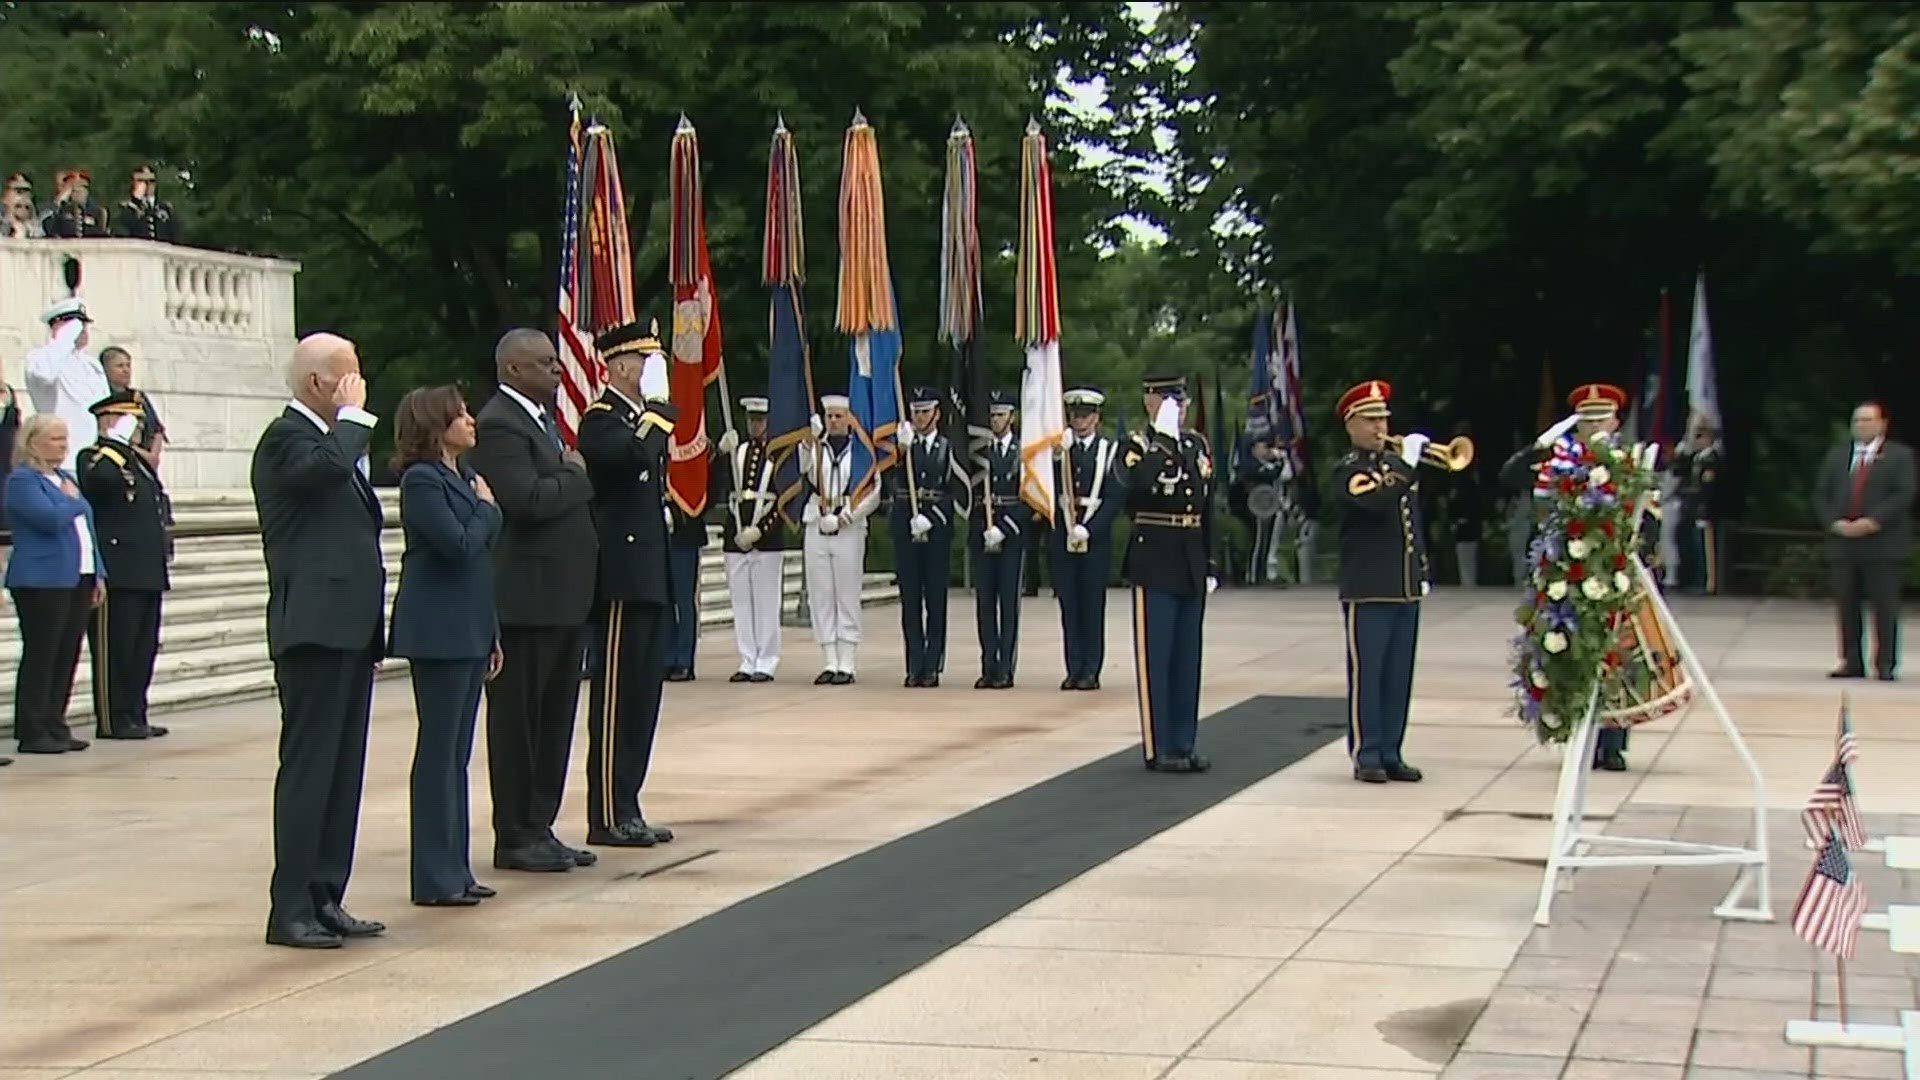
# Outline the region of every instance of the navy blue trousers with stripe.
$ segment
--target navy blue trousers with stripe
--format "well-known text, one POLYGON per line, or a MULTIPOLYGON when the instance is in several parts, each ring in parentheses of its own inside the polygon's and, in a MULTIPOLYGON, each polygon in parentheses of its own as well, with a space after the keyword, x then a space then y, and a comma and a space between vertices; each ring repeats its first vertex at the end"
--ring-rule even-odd
POLYGON ((1418 603, 1342 603, 1345 624, 1349 718, 1347 746, 1355 768, 1384 768, 1402 763, 1401 749, 1408 720, 1420 615, 1418 603))
POLYGON ((1202 633, 1205 596, 1177 597, 1165 591, 1135 587, 1133 591, 1134 648, 1144 756, 1148 762, 1192 756, 1197 736, 1202 659, 1202 633))

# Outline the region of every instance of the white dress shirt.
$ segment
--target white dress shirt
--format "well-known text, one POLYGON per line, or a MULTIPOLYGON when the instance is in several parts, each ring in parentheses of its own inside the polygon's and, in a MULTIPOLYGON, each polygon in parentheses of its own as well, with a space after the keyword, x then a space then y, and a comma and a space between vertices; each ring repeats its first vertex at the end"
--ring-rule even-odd
MULTIPOLYGON (((336 413, 336 420, 358 424, 371 429, 377 426, 378 418, 373 414, 361 408, 350 406, 341 406, 336 413)), ((318 414, 297 399, 288 402, 290 408, 304 416, 323 433, 329 433, 332 427, 318 414)), ((370 480, 370 463, 367 455, 363 454, 356 460, 356 468, 363 478, 370 480)))

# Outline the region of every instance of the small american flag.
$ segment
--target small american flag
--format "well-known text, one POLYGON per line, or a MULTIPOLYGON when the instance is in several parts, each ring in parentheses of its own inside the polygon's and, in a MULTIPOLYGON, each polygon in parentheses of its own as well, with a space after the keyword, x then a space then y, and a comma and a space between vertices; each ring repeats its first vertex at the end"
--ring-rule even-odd
POLYGON ((1843 764, 1851 764, 1857 756, 1857 743, 1850 722, 1849 701, 1843 697, 1839 718, 1836 742, 1836 759, 1843 764))
POLYGON ((1822 846, 1818 857, 1794 905, 1792 923, 1795 932, 1813 946, 1843 959, 1851 959, 1854 953, 1860 922, 1869 904, 1863 888, 1854 873, 1845 849, 1838 836, 1830 833, 1822 846))
POLYGON ((1867 840, 1850 779, 1849 771, 1844 759, 1837 759, 1810 794, 1802 814, 1803 824, 1811 841, 1818 846, 1830 834, 1836 837, 1849 849, 1858 850, 1864 847, 1867 840))

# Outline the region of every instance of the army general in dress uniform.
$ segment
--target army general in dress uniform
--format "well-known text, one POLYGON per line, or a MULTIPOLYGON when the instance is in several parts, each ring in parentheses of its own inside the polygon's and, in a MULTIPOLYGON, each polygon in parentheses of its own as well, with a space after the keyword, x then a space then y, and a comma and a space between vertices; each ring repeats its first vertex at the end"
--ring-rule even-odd
POLYGON ((1349 721, 1347 740, 1355 779, 1371 783, 1421 780, 1421 772, 1403 761, 1402 746, 1409 715, 1422 598, 1429 592, 1429 566, 1419 514, 1417 466, 1425 436, 1408 435, 1397 455, 1387 445, 1390 385, 1376 379, 1348 389, 1337 405, 1353 447, 1334 469, 1334 492, 1342 510, 1339 586, 1346 642, 1349 721))
POLYGON ((169 589, 165 492, 147 459, 134 450, 141 437, 144 409, 137 392, 123 389, 90 406, 99 423, 99 441, 82 451, 78 459, 79 488, 91 506, 108 585, 88 627, 97 736, 103 739, 142 739, 167 735, 169 729, 147 722, 148 698, 159 641, 162 594, 169 589))
POLYGON ((673 618, 668 553, 667 465, 675 412, 668 400, 667 363, 654 328, 635 323, 608 330, 595 341, 608 366, 608 388, 581 416, 577 442, 593 487, 592 509, 599 540, 598 586, 595 612, 601 661, 591 680, 589 700, 588 844, 644 848, 672 839, 672 831, 647 824, 639 803, 656 733, 673 618))
POLYGON ((1023 475, 1021 447, 1013 429, 1015 407, 1011 395, 995 390, 989 398, 989 439, 981 457, 975 460, 975 472, 980 478, 980 490, 975 492, 968 539, 976 596, 976 620, 981 652, 981 674, 973 686, 978 689, 1012 688, 1017 660, 1020 598, 1025 557, 1035 518, 1020 493, 1023 475))
POLYGON ((1218 579, 1211 565, 1213 462, 1205 437, 1181 426, 1187 395, 1184 377, 1156 377, 1144 382, 1146 415, 1152 418, 1152 429, 1136 434, 1121 450, 1126 506, 1133 526, 1124 562, 1134 597, 1134 642, 1144 758, 1149 769, 1164 772, 1204 772, 1211 766, 1209 760, 1195 752, 1202 664, 1202 629, 1206 598, 1218 579))
POLYGON ((904 461, 885 475, 890 499, 889 526, 900 593, 907 687, 937 687, 944 667, 951 554, 953 537, 952 448, 949 439, 939 431, 939 394, 930 387, 918 387, 910 400, 911 433, 902 438, 904 461))
POLYGON ((1113 524, 1125 500, 1119 442, 1099 433, 1104 394, 1096 387, 1082 385, 1067 389, 1063 395, 1069 430, 1056 453, 1065 454, 1068 485, 1061 485, 1054 514, 1060 525, 1048 532, 1048 553, 1052 578, 1061 613, 1066 673, 1060 690, 1098 690, 1103 667, 1107 591, 1112 562, 1113 524))

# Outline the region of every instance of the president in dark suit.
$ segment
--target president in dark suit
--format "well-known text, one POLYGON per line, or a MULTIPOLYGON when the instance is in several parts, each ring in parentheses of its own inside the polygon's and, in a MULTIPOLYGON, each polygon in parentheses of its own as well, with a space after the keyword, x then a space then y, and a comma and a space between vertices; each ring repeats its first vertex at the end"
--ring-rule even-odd
POLYGON ((460 459, 476 442, 475 422, 456 388, 443 386, 414 389, 395 406, 395 471, 400 474, 401 518, 406 544, 391 625, 391 654, 409 659, 419 729, 410 780, 411 900, 420 906, 472 906, 495 892, 476 882, 471 871, 468 769, 483 686, 502 664, 494 609, 492 551, 503 521, 489 486, 460 459))
POLYGON ((497 869, 563 871, 597 862, 596 854, 562 844, 551 831, 560 807, 569 760, 583 660, 583 634, 594 596, 597 541, 589 504, 594 492, 579 454, 566 448, 550 408, 561 377, 554 342, 540 331, 522 328, 505 333, 495 348, 499 390, 478 414, 477 443, 467 458, 492 489, 505 520, 495 550, 495 595, 504 665, 487 687, 487 735, 497 869))
POLYGON ((378 935, 384 925, 354 918, 341 908, 353 860, 363 776, 374 670, 382 655, 385 575, 380 548, 383 514, 362 462, 377 419, 365 410, 366 392, 354 343, 332 334, 314 334, 296 344, 288 376, 293 399, 261 436, 252 459, 251 480, 269 577, 267 632, 281 711, 281 736, 273 805, 275 861, 267 942, 303 948, 339 948, 343 938, 378 935))
POLYGON ((1887 418, 1881 405, 1871 401, 1855 407, 1851 420, 1853 440, 1829 451, 1817 478, 1815 504, 1827 536, 1826 543, 1838 613, 1841 666, 1831 673, 1835 678, 1861 678, 1866 674, 1862 635, 1862 601, 1872 607, 1874 618, 1874 673, 1880 680, 1893 681, 1898 665, 1900 591, 1912 541, 1912 510, 1916 489, 1915 460, 1912 448, 1886 438, 1887 418))

